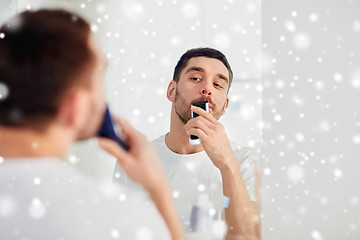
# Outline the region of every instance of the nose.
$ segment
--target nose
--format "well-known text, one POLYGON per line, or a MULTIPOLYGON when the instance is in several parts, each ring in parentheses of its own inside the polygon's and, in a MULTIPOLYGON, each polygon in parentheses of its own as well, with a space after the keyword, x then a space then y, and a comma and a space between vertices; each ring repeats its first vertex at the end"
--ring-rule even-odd
POLYGON ((204 95, 211 95, 211 91, 206 91, 208 90, 203 89, 201 93, 204 95))
POLYGON ((208 83, 207 83, 203 85, 201 92, 202 95, 211 95, 211 85, 210 87, 208 83))

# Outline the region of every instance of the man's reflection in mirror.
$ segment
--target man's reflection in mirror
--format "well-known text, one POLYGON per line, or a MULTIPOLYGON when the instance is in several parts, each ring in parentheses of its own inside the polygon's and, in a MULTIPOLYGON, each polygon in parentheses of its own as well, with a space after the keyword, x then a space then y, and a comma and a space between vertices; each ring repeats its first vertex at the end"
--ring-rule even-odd
POLYGON ((172 102, 171 112, 170 131, 154 141, 167 174, 172 188, 177 210, 187 235, 187 239, 224 239, 255 239, 259 238, 259 224, 258 209, 255 199, 255 185, 257 173, 256 168, 255 151, 247 147, 242 147, 228 138, 223 125, 219 122, 219 118, 225 113, 229 103, 228 93, 233 79, 233 74, 230 66, 224 54, 217 50, 210 48, 194 48, 182 55, 175 68, 173 78, 167 89, 167 99, 172 102), (205 101, 209 104, 207 111, 191 104, 205 101), (189 136, 196 136, 201 140, 196 143, 189 140, 189 136), (192 119, 192 112, 197 113, 197 117, 192 119))

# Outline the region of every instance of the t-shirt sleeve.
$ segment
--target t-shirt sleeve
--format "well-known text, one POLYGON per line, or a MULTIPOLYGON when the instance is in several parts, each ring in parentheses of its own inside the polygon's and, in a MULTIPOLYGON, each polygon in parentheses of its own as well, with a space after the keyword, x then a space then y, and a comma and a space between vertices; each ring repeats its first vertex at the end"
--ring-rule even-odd
POLYGON ((247 189, 251 201, 255 201, 255 193, 256 165, 256 152, 251 148, 241 148, 237 147, 235 151, 235 155, 238 160, 239 161, 243 179, 247 189))

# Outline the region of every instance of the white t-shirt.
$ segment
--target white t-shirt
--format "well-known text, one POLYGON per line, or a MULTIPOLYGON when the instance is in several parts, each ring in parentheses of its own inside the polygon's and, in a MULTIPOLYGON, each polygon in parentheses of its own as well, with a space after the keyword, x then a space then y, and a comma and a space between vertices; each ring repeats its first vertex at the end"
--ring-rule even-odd
MULTIPOLYGON (((153 141, 157 149, 164 167, 169 179, 178 213, 182 222, 184 230, 187 235, 187 239, 200 239, 199 236, 203 239, 222 239, 221 228, 221 223, 224 223, 224 200, 221 174, 219 169, 215 166, 207 155, 205 151, 192 154, 178 154, 171 151, 167 146, 165 142, 165 135, 164 135, 153 141), (205 236, 204 234, 210 234, 205 236)), ((232 149, 240 164, 243 179, 248 191, 251 200, 255 202, 255 160, 253 148, 242 148, 233 142, 231 142, 232 149)))
POLYGON ((72 166, 54 158, 32 158, 10 159, 5 158, 0 164, 0 239, 54 240, 105 239, 170 239, 170 235, 163 220, 157 211, 153 203, 132 190, 116 184, 106 188, 81 173, 72 166))

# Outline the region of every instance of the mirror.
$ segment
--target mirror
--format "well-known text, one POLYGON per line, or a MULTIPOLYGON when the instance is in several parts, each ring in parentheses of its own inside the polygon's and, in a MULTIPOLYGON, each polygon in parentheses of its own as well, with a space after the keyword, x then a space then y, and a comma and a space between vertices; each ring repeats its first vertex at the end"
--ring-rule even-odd
MULTIPOLYGON (((262 88, 260 80, 261 74, 261 48, 260 1, 251 2, 229 1, 225 3, 217 2, 209 4, 205 1, 180 2, 176 1, 167 2, 163 1, 151 2, 129 1, 29 1, 13 1, 18 11, 26 9, 36 9, 42 7, 61 7, 75 11, 86 17, 91 23, 91 29, 101 45, 109 63, 109 67, 105 80, 107 99, 114 113, 124 117, 138 129, 143 132, 152 140, 168 131, 170 118, 170 104, 165 95, 167 86, 172 76, 173 69, 179 57, 188 49, 200 46, 210 46, 223 51, 228 58, 235 75, 230 93, 230 103, 228 111, 221 119, 227 130, 229 137, 244 146, 249 146, 258 149, 261 136, 261 120, 262 88)), ((114 159, 97 149, 95 141, 88 141, 74 146, 69 155, 69 161, 86 171, 100 178, 111 180, 112 173, 115 163, 114 159), (90 144, 92 151, 88 150, 90 144)))

